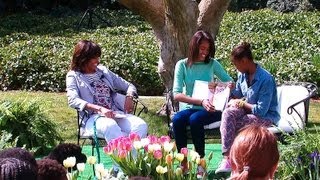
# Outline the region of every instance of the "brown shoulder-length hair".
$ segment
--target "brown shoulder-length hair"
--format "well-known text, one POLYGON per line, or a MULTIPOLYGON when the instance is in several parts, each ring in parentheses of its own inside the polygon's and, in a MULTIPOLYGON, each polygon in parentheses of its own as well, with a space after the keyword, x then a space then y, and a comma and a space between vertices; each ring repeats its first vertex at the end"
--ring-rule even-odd
POLYGON ((236 137, 230 151, 230 157, 232 172, 236 174, 230 179, 237 180, 242 180, 260 178, 266 177, 270 173, 274 170, 279 160, 279 153, 278 149, 277 140, 274 134, 269 131, 266 127, 257 124, 253 124, 245 127, 236 137))
POLYGON ((207 32, 203 30, 199 30, 194 34, 189 43, 189 47, 187 63, 188 66, 191 66, 196 59, 199 55, 199 46, 201 42, 201 41, 206 40, 208 41, 210 46, 209 49, 209 53, 205 59, 205 61, 203 62, 207 63, 210 61, 210 57, 214 57, 215 53, 215 47, 214 40, 210 33, 207 32))
POLYGON ((238 61, 242 59, 242 58, 246 58, 252 61, 253 61, 253 57, 251 49, 251 47, 250 43, 246 42, 242 42, 232 50, 231 55, 232 59, 238 61))
POLYGON ((76 71, 80 71, 81 73, 83 69, 92 58, 96 58, 101 56, 101 49, 99 45, 91 41, 87 40, 81 40, 76 44, 71 62, 70 69, 76 71))

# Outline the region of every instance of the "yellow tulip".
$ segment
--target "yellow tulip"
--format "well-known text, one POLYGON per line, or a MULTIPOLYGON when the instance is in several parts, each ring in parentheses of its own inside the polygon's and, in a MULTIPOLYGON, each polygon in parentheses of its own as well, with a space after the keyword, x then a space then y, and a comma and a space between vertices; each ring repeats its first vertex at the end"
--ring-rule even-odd
POLYGON ((95 156, 89 156, 87 160, 87 163, 91 165, 95 164, 96 162, 97 161, 95 156))
POLYGON ((200 157, 197 157, 195 162, 197 162, 195 163, 199 165, 201 161, 200 162, 200 157))
POLYGON ((181 162, 181 160, 182 162, 184 158, 184 154, 179 153, 178 152, 175 156, 177 160, 181 162))
POLYGON ((164 151, 166 152, 170 152, 173 148, 174 147, 174 143, 165 142, 163 146, 164 147, 164 151))
POLYGON ((172 163, 172 158, 173 160, 172 154, 167 154, 166 157, 166 163, 169 165, 173 164, 172 163))
POLYGON ((156 168, 156 172, 160 174, 161 174, 162 166, 160 165, 159 164, 156 168))
POLYGON ((75 166, 77 166, 77 170, 80 172, 83 172, 85 169, 85 163, 79 163, 75 166))
POLYGON ((203 158, 201 158, 200 162, 200 166, 206 169, 207 167, 206 160, 203 158))
POLYGON ((96 164, 95 166, 95 170, 101 174, 102 174, 104 170, 104 166, 101 162, 100 164, 96 164))
POLYGON ((76 162, 76 158, 74 157, 69 157, 63 161, 63 163, 64 167, 69 168, 71 168, 75 166, 76 162))
POLYGON ((133 147, 137 150, 141 149, 142 148, 142 144, 141 141, 134 141, 133 143, 133 147))
POLYGON ((177 176, 181 176, 182 174, 182 169, 179 167, 178 167, 175 172, 175 173, 177 176))

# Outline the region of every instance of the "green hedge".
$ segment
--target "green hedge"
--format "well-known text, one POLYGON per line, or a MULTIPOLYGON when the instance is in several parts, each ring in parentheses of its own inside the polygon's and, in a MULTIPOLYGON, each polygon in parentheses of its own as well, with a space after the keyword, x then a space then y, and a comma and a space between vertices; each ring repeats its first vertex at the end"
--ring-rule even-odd
POLYGON ((275 76, 276 80, 280 83, 284 81, 307 81, 316 83, 319 87, 320 83, 319 69, 320 67, 320 38, 318 38, 320 34, 320 29, 319 12, 290 13, 286 14, 279 13, 269 10, 253 11, 242 12, 240 16, 238 13, 227 13, 225 16, 221 26, 217 42, 218 49, 217 56, 222 58, 225 65, 230 73, 235 77, 235 72, 233 67, 228 59, 232 48, 242 40, 249 41, 252 45, 256 60, 261 64, 275 76))
MULTIPOLYGON (((0 19, 0 82, 2 90, 26 89, 28 90, 65 91, 65 78, 71 58, 74 45, 81 39, 89 39, 101 44, 103 53, 101 59, 103 64, 107 65, 110 69, 136 85, 140 95, 161 95, 164 89, 157 72, 157 62, 160 53, 152 29, 138 16, 124 10, 118 11, 101 10, 96 12, 100 13, 112 23, 113 27, 107 27, 101 22, 94 19, 96 29, 90 30, 83 26, 79 32, 75 28, 82 14, 67 11, 64 16, 57 17, 49 16, 39 16, 31 13, 17 14, 0 19)), ((287 81, 308 81, 313 82, 320 86, 320 77, 318 71, 320 67, 320 31, 319 12, 286 13, 288 14, 277 13, 269 10, 261 10, 257 11, 248 11, 240 13, 226 13, 217 38, 217 56, 225 66, 230 74, 235 77, 235 70, 228 60, 232 48, 242 40, 246 40, 252 43, 255 55, 255 59, 273 74, 278 82, 287 81)))
POLYGON ((32 90, 55 91, 65 91, 65 76, 67 72, 74 46, 80 39, 89 39, 94 41, 101 45, 103 53, 101 59, 101 63, 106 65, 112 70, 129 81, 133 82, 138 88, 139 94, 158 95, 163 93, 164 88, 157 73, 157 64, 159 53, 155 38, 150 27, 136 15, 126 11, 112 11, 104 10, 100 14, 111 22, 114 27, 104 27, 104 24, 96 19, 93 20, 97 28, 92 30, 86 28, 86 21, 83 25, 81 30, 77 31, 76 26, 82 14, 77 14, 67 13, 71 16, 56 17, 48 16, 39 16, 32 14, 24 14, 9 16, 1 20, 5 26, 0 27, 0 78, 1 89, 6 90, 23 89, 32 90))

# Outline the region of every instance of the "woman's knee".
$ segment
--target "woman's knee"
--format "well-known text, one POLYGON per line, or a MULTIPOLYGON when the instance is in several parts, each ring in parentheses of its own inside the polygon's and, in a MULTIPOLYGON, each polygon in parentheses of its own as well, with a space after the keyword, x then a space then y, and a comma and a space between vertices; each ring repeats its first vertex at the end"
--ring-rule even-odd
POLYGON ((174 126, 179 126, 183 124, 183 121, 187 120, 180 115, 179 114, 175 114, 172 120, 174 126))
POLYGON ((139 129, 141 131, 147 132, 148 128, 148 127, 147 123, 143 120, 141 118, 141 121, 136 121, 139 122, 136 126, 138 130, 139 129))
POLYGON ((198 125, 202 125, 203 127, 203 120, 202 122, 203 118, 199 117, 201 116, 191 115, 190 118, 189 123, 190 121, 190 126, 198 125))
POLYGON ((222 117, 221 115, 222 121, 225 120, 229 120, 231 116, 232 117, 241 116, 242 112, 241 109, 233 107, 228 107, 230 108, 226 108, 222 113, 222 117))
POLYGON ((137 130, 139 134, 141 137, 141 138, 145 138, 147 136, 148 132, 148 127, 147 123, 144 122, 144 123, 139 124, 137 128, 137 130))
POLYGON ((236 113, 241 109, 234 107, 229 107, 225 109, 222 114, 228 114, 232 113, 236 113))
MULTIPOLYGON (((204 110, 202 111, 198 111, 192 114, 189 119, 190 119, 189 121, 191 126, 194 125, 203 125, 201 126, 206 125, 204 124, 208 122, 212 122, 216 121, 216 117, 214 116, 217 114, 211 114, 208 112, 204 110)), ((220 121, 220 116, 219 119, 220 121)))
POLYGON ((99 130, 105 133, 107 133, 109 131, 121 131, 121 129, 117 123, 114 119, 106 118, 102 118, 102 119, 96 122, 96 126, 97 130, 99 130))
POLYGON ((146 122, 142 119, 136 116, 131 116, 126 120, 128 120, 128 124, 122 124, 122 126, 120 127, 124 128, 123 130, 138 133, 141 138, 142 138, 146 137, 148 130, 148 126, 146 122))

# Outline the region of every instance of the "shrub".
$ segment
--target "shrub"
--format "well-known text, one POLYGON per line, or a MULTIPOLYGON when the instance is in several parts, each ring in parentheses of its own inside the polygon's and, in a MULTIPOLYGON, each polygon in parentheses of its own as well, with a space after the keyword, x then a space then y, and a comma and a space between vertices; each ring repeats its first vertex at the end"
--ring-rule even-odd
POLYGON ((287 12, 304 11, 308 11, 312 10, 316 8, 316 4, 313 3, 312 0, 268 0, 267 7, 280 12, 287 12))
POLYGON ((277 179, 319 179, 320 167, 320 156, 319 152, 320 148, 320 143, 318 140, 320 136, 319 132, 314 133, 310 133, 308 129, 303 130, 305 131, 299 131, 292 135, 288 135, 285 137, 286 145, 281 146, 281 157, 277 174, 277 179))
POLYGON ((15 147, 17 143, 18 138, 12 139, 12 134, 7 132, 8 131, 2 130, 0 133, 0 151, 4 149, 11 148, 11 147, 15 147))
POLYGON ((317 64, 320 48, 320 39, 315 37, 320 35, 320 23, 318 20, 319 13, 313 13, 309 12, 303 13, 294 13, 282 14, 269 10, 261 10, 257 11, 250 11, 242 12, 239 16, 239 13, 227 13, 222 22, 216 44, 218 48, 216 56, 222 59, 221 61, 233 77, 236 77, 236 73, 229 59, 229 55, 233 47, 243 40, 250 42, 252 46, 255 60, 272 73, 275 77, 278 83, 285 81, 307 81, 316 83, 319 76, 316 73, 316 69, 320 66, 317 64))
POLYGON ((240 12, 244 10, 256 10, 260 9, 265 8, 268 0, 231 0, 230 4, 228 9, 232 11, 235 11, 240 12))
POLYGON ((148 95, 161 95, 164 89, 158 74, 157 73, 157 64, 159 53, 155 38, 149 26, 138 17, 126 11, 112 12, 104 9, 103 12, 97 12, 105 15, 115 27, 92 30, 85 30, 84 28, 82 32, 71 30, 65 30, 67 26, 66 22, 69 22, 69 29, 75 17, 67 17, 55 18, 48 16, 45 18, 38 16, 31 16, 27 14, 25 20, 21 23, 14 20, 18 16, 4 21, 5 27, 0 27, 0 34, 5 35, 0 38, 0 89, 5 90, 25 89, 30 90, 55 91, 65 91, 65 78, 73 51, 74 45, 81 39, 87 39, 92 40, 101 45, 102 49, 101 63, 109 67, 113 71, 137 86, 139 94, 148 95), (12 33, 15 29, 22 29, 23 32, 12 33), (44 25, 40 27, 35 21, 44 25), (24 26, 29 27, 24 30, 24 26), (59 23, 56 21, 64 21, 59 23))
POLYGON ((5 131, 13 136, 6 140, 9 142, 15 142, 16 138, 16 144, 19 148, 24 146, 28 149, 33 151, 37 154, 42 154, 46 152, 50 147, 54 147, 58 141, 62 140, 55 124, 44 114, 44 110, 36 102, 18 101, 10 102, 12 101, 3 101, 0 105, 0 130, 5 131))
MULTIPOLYGON (((71 58, 74 45, 81 39, 90 39, 101 45, 102 49, 101 63, 107 66, 113 71, 137 86, 140 95, 162 95, 164 88, 157 72, 157 64, 160 53, 155 37, 150 26, 138 16, 124 10, 114 11, 99 9, 97 12, 112 23, 113 27, 103 27, 102 23, 98 24, 97 28, 93 30, 83 29, 79 32, 71 28, 77 24, 81 14, 69 13, 64 17, 39 16, 29 13, 12 15, 1 19, 0 34, 0 90, 7 90, 24 89, 31 90, 54 91, 65 91, 65 78, 71 58)), ((320 39, 315 37, 320 37, 320 23, 319 18, 320 12, 307 12, 282 14, 269 10, 261 10, 236 13, 229 12, 224 15, 216 42, 217 50, 216 57, 221 59, 221 62, 231 75, 236 79, 236 71, 228 59, 232 48, 242 40, 248 40, 252 45, 256 60, 274 75, 278 83, 285 81, 307 81, 315 83, 320 86, 318 71, 319 65, 320 39)), ((94 22, 98 22, 95 18, 94 22)))

